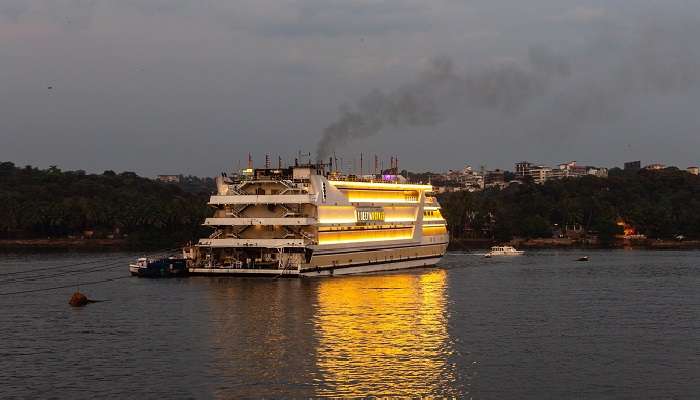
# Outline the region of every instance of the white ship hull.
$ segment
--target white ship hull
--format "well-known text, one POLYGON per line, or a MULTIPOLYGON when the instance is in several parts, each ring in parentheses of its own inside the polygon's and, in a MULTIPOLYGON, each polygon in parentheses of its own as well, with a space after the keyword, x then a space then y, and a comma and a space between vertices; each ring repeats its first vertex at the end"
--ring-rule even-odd
POLYGON ((300 274, 305 277, 326 276, 332 276, 356 274, 371 273, 417 268, 428 267, 432 266, 438 263, 442 258, 442 256, 411 260, 400 260, 388 262, 379 262, 371 264, 359 265, 340 265, 333 267, 328 267, 314 271, 305 271, 300 274))
POLYGON ((388 262, 379 262, 368 264, 350 265, 338 265, 330 267, 318 268, 314 268, 300 271, 296 270, 262 269, 228 268, 192 268, 189 270, 190 274, 201 275, 228 276, 257 276, 280 277, 312 277, 335 276, 393 271, 407 269, 431 267, 438 263, 442 257, 430 257, 426 258, 409 260, 399 260, 388 262))

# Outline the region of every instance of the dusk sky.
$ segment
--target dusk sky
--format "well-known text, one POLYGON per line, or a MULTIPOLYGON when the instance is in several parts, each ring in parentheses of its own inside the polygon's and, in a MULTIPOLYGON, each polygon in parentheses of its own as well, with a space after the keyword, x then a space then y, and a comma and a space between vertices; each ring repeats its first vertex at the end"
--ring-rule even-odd
POLYGON ((481 0, 385 1, 285 0, 0 0, 0 161, 66 169, 132 171, 149 176, 167 172, 210 176, 245 165, 249 151, 261 167, 266 153, 290 162, 299 150, 325 156, 332 151, 348 160, 360 155, 400 156, 402 168, 439 171, 466 165, 512 169, 515 161, 526 160, 547 164, 575 160, 588 165, 614 166, 636 159, 685 167, 700 164, 700 0, 481 0))

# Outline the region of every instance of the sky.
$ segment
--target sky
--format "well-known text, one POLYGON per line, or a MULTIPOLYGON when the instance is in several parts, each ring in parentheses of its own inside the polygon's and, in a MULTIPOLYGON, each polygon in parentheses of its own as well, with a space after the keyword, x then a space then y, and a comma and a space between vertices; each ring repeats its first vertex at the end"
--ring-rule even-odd
POLYGON ((262 166, 266 155, 290 164, 299 152, 310 153, 312 158, 343 157, 347 167, 363 153, 365 158, 399 156, 401 169, 441 171, 465 166, 512 169, 515 162, 525 160, 549 165, 572 160, 586 165, 619 166, 625 161, 659 162, 683 167, 700 164, 700 0, 431 0, 0 0, 0 161, 66 169, 132 171, 148 176, 176 173, 210 176, 246 165, 249 152, 258 166, 262 166))

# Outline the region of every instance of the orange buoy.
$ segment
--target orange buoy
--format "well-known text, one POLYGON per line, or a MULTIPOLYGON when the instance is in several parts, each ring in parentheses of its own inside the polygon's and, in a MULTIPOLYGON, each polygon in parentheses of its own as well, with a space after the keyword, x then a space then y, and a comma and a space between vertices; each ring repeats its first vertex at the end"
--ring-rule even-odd
POLYGON ((85 295, 79 292, 74 292, 69 301, 69 304, 74 307, 81 307, 86 305, 91 302, 90 301, 85 295))

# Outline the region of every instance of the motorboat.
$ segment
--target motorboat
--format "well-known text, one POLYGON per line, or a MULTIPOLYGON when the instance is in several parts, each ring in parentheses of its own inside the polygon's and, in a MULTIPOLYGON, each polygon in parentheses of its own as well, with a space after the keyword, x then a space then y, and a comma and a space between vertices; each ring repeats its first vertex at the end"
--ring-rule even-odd
POLYGON ((143 277, 164 277, 181 276, 187 274, 188 270, 187 265, 187 260, 182 258, 171 257, 155 259, 150 259, 146 257, 142 257, 129 266, 129 270, 132 275, 143 277))
POLYGON ((490 250, 484 257, 489 258, 496 256, 513 256, 520 255, 524 254, 524 251, 518 250, 511 246, 493 246, 490 250))

